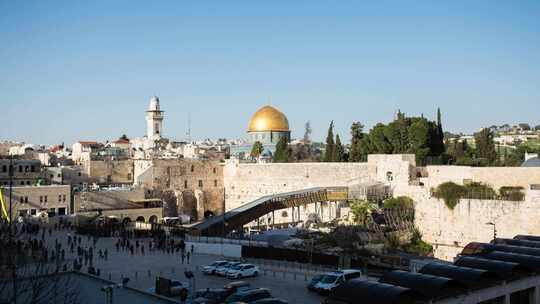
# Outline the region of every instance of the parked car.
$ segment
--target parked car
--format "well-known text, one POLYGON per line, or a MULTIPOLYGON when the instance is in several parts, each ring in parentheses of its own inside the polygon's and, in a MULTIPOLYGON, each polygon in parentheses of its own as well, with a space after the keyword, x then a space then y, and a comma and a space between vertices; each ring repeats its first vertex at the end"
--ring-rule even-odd
POLYGON ((245 281, 233 281, 235 282, 231 282, 225 285, 224 286, 223 288, 228 291, 229 295, 231 295, 237 292, 237 291, 251 289, 251 284, 245 281))
POLYGON ((228 297, 225 301, 226 304, 241 302, 248 303, 252 303, 258 300, 268 298, 272 298, 269 290, 265 288, 257 288, 255 289, 251 289, 239 291, 232 295, 228 297))
POLYGON ((229 269, 226 276, 229 278, 235 278, 239 279, 240 278, 252 276, 254 277, 258 275, 259 273, 259 268, 256 266, 252 264, 240 264, 235 266, 234 266, 229 269))
POLYGON ((226 276, 228 270, 235 266, 242 264, 241 262, 229 262, 229 263, 219 267, 216 269, 215 274, 219 276, 226 276))
POLYGON ((202 272, 205 274, 215 274, 217 268, 225 265, 229 263, 228 261, 216 261, 211 264, 203 267, 202 272))
POLYGON ((206 289, 204 290, 199 290, 195 292, 192 302, 194 304, 216 304, 223 303, 225 300, 230 294, 228 290, 224 289, 206 289))
POLYGON ((259 300, 252 302, 250 303, 252 304, 288 304, 288 302, 282 299, 274 298, 266 298, 264 299, 259 300))
MULTIPOLYGON (((190 286, 189 283, 176 280, 171 280, 170 285, 170 295, 173 296, 178 296, 182 293, 182 289, 188 291, 190 286)), ((156 289, 157 288, 153 287, 147 290, 147 292, 152 293, 156 293, 156 289)))
POLYGON ((324 276, 321 274, 317 275, 315 275, 310 281, 307 286, 307 289, 311 291, 316 291, 315 286, 322 278, 324 276))
POLYGON ((361 271, 353 269, 347 269, 345 270, 340 270, 332 272, 325 273, 319 282, 314 285, 314 290, 322 294, 327 294, 333 290, 334 288, 347 281, 355 278, 359 278, 361 275, 361 271))

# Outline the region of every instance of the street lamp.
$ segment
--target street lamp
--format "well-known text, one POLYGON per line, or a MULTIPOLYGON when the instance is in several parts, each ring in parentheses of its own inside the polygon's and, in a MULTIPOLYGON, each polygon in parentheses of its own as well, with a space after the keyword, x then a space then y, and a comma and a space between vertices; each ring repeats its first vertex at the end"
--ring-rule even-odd
POLYGON ((490 225, 493 226, 493 240, 495 240, 497 236, 496 224, 492 222, 488 222, 487 224, 486 222, 486 225, 490 225))

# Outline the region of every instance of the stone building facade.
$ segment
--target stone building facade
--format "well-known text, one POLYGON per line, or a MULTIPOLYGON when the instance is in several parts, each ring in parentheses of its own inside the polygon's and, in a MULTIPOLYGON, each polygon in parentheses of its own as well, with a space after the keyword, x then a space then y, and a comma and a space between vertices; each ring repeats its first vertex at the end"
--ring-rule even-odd
MULTIPOLYGON (((25 159, 13 159, 13 186, 29 186, 34 184, 41 176, 41 163, 39 160, 25 159)), ((4 158, 0 160, 0 186, 8 186, 10 179, 9 175, 10 159, 4 158)))
POLYGON ((133 160, 129 159, 116 160, 112 159, 104 159, 102 160, 88 160, 83 163, 84 175, 88 176, 90 182, 95 182, 99 184, 133 184, 134 169, 133 160))
POLYGON ((195 219, 199 219, 203 218, 205 212, 211 211, 214 215, 222 213, 224 208, 223 201, 224 194, 223 173, 223 164, 217 161, 209 160, 179 159, 154 159, 152 160, 135 160, 135 171, 136 175, 135 180, 136 184, 149 189, 163 191, 174 191, 177 201, 179 211, 190 215, 195 219))
MULTIPOLYGON (((69 185, 52 185, 48 186, 32 186, 12 187, 12 202, 14 209, 13 214, 18 216, 35 215, 41 212, 46 212, 50 214, 61 215, 69 214, 71 210, 71 189, 69 185)), ((4 202, 9 205, 9 192, 5 188, 2 192, 4 198, 4 202)))

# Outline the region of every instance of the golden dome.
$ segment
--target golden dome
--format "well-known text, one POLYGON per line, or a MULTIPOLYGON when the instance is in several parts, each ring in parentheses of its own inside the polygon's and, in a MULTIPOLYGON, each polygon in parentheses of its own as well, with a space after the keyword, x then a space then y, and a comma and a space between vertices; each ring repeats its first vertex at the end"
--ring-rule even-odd
POLYGON ((274 107, 268 105, 259 109, 252 117, 249 123, 248 132, 276 131, 289 131, 289 125, 287 117, 280 111, 274 107))

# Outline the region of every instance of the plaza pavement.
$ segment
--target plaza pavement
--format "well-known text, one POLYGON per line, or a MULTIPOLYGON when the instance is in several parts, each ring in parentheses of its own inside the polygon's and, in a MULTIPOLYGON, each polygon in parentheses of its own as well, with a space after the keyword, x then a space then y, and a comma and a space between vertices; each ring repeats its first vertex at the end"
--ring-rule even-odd
MULTIPOLYGON (((195 253, 188 264, 181 265, 181 258, 179 253, 169 254, 160 250, 149 251, 148 246, 149 238, 132 239, 133 243, 137 240, 142 241, 145 247, 145 256, 138 253, 132 255, 127 251, 116 251, 115 244, 118 238, 99 238, 94 251, 94 267, 100 270, 100 276, 105 279, 110 279, 117 282, 121 281, 122 277, 130 277, 129 286, 145 290, 154 287, 156 274, 168 278, 183 281, 187 281, 184 275, 184 270, 192 270, 195 275, 195 289, 218 288, 233 280, 221 277, 205 275, 201 273, 200 268, 218 259, 223 259, 218 253, 214 255, 197 253, 197 243, 195 243, 195 253), (97 253, 99 249, 108 249, 108 260, 99 259, 97 253)), ((321 303, 323 298, 307 290, 306 285, 312 273, 293 269, 289 272, 283 268, 279 268, 260 265, 261 273, 258 277, 242 279, 251 283, 255 287, 269 288, 273 296, 286 300, 290 303, 304 304, 321 303)), ((67 230, 53 232, 52 236, 46 235, 46 242, 53 245, 56 237, 66 250, 66 260, 76 258, 76 249, 74 254, 69 253, 69 248, 67 242, 67 230)), ((92 240, 88 241, 86 235, 80 235, 82 239, 81 247, 93 246, 92 240)), ((83 265, 82 272, 86 272, 87 268, 83 265)), ((187 249, 191 248, 188 243, 187 249)), ((72 236, 76 234, 70 232, 72 236)))

